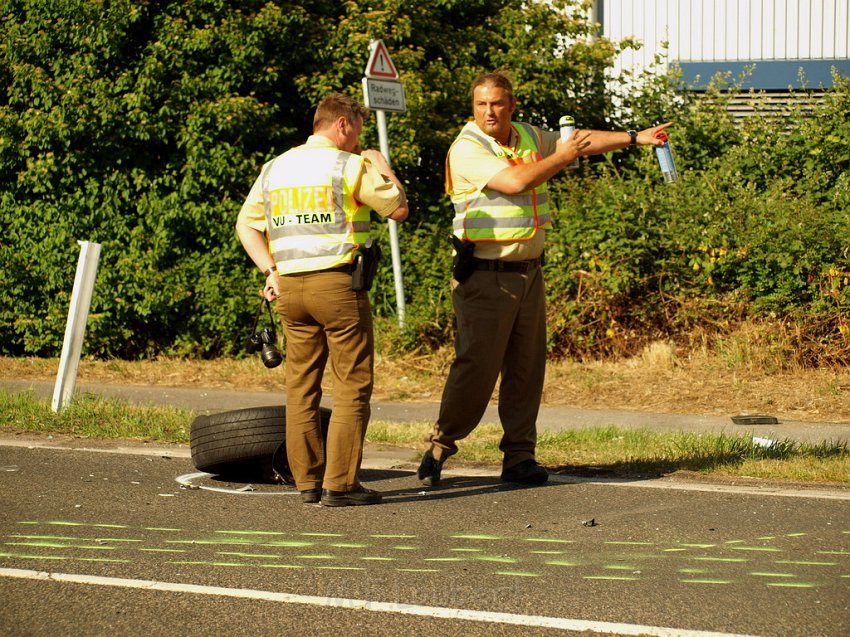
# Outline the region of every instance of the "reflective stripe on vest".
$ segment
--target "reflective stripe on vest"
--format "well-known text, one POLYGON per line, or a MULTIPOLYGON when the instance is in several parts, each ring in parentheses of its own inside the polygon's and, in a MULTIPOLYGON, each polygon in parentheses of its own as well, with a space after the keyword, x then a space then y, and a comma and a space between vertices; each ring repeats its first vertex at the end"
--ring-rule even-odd
MULTIPOLYGON (((453 233, 459 237, 475 241, 506 241, 531 239, 536 233, 538 228, 551 226, 548 190, 545 183, 534 189, 515 195, 509 195, 487 188, 461 193, 453 192, 447 159, 446 173, 447 177, 447 189, 455 209, 455 217, 453 221, 453 233)), ((532 126, 522 122, 513 123, 519 138, 516 150, 503 146, 490 137, 483 134, 474 123, 469 122, 455 140, 467 139, 480 144, 511 165, 536 162, 542 160, 541 149, 537 134, 532 126)))
POLYGON ((270 251, 281 274, 324 270, 352 262, 355 250, 368 241, 370 226, 369 208, 360 204, 353 195, 361 174, 363 159, 359 156, 332 148, 300 146, 285 153, 266 165, 262 176, 263 194, 270 251))

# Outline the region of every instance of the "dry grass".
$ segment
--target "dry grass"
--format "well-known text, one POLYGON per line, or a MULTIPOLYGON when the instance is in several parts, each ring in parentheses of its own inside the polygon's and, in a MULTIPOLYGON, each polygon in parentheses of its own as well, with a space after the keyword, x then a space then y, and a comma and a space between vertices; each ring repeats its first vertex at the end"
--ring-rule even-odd
MULTIPOLYGON (((668 343, 654 343, 633 359, 614 362, 549 362, 543 403, 588 408, 713 415, 746 414, 769 414, 785 420, 835 422, 850 422, 850 372, 847 368, 791 369, 772 363, 769 357, 747 349, 745 340, 738 345, 681 353, 668 343)), ((82 360, 77 381, 82 383, 118 383, 148 385, 193 386, 263 390, 283 388, 282 368, 267 370, 256 357, 239 360, 228 359, 209 361, 166 359, 134 362, 82 360)), ((377 357, 375 400, 424 402, 439 401, 452 356, 450 347, 427 356, 377 357)), ((57 359, 0 358, 0 379, 55 380, 58 364, 57 359)))

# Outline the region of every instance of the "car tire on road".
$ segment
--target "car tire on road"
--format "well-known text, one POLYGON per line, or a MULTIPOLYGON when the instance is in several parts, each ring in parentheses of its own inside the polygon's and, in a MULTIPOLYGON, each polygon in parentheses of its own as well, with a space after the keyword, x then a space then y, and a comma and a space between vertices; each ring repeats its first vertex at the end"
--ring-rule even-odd
MULTIPOLYGON (((192 422, 190 432, 190 448, 193 464, 198 470, 235 480, 240 479, 255 480, 282 481, 287 484, 293 484, 286 453, 285 442, 285 407, 281 405, 250 408, 199 416, 192 422)), ((320 408, 320 417, 324 436, 326 436, 331 413, 328 408, 320 408)))

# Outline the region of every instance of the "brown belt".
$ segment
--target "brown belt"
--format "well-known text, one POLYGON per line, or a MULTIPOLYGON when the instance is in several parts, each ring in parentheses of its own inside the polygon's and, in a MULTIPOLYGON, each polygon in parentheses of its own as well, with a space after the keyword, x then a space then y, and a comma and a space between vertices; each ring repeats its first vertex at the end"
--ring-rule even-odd
POLYGON ((345 264, 343 265, 327 269, 312 271, 308 271, 293 273, 284 274, 283 276, 300 276, 321 273, 341 272, 349 274, 351 273, 351 264, 345 264))
POLYGON ((506 272, 526 272, 540 266, 541 262, 540 258, 530 260, 522 261, 489 260, 474 258, 473 263, 475 270, 480 270, 506 272))

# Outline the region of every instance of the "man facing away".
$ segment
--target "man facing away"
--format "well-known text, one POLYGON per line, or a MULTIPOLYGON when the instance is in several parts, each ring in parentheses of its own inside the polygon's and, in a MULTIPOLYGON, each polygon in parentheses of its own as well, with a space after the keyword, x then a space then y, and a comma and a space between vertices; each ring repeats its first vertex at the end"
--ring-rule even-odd
POLYGON ((362 486, 359 477, 365 433, 369 420, 374 368, 374 336, 368 288, 353 282, 354 264, 370 255, 370 208, 382 217, 402 221, 409 215, 405 190, 379 150, 360 150, 359 139, 368 110, 349 97, 335 92, 324 99, 314 112, 313 133, 306 142, 267 163, 254 183, 237 219, 236 232, 247 254, 267 278, 261 293, 268 302, 277 298, 276 309, 283 325, 286 342, 286 448, 289 465, 303 502, 332 506, 365 505, 381 503, 382 494, 362 486), (325 442, 320 419, 321 382, 328 360, 333 378, 333 408, 325 442))
POLYGON ((581 156, 603 153, 636 145, 661 145, 655 134, 671 124, 667 123, 637 132, 577 131, 563 143, 559 134, 511 119, 517 105, 510 80, 501 73, 480 74, 472 84, 473 120, 465 125, 449 150, 446 163, 446 189, 455 209, 453 232, 457 255, 452 282, 452 298, 456 316, 455 357, 444 388, 438 419, 429 437, 430 443, 417 474, 426 485, 439 484, 443 462, 458 450, 456 442, 470 434, 480 422, 500 375, 498 410, 504 433, 499 446, 503 454, 501 480, 525 484, 544 484, 549 473, 535 461, 536 421, 542 396, 546 355, 545 290, 541 267, 546 228, 552 226, 546 182, 581 156))

